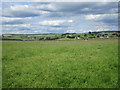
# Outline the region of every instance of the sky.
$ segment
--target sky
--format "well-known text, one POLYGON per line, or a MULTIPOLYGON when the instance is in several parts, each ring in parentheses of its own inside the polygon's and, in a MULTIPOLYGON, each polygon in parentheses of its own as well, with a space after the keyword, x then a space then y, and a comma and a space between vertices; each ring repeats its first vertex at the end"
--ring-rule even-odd
POLYGON ((0 18, 2 19, 2 24, 1 22, 2 28, 2 34, 34 34, 53 33, 85 33, 91 31, 109 31, 118 30, 118 2, 2 2, 2 10, 0 7, 0 9, 2 12, 2 14, 0 18))

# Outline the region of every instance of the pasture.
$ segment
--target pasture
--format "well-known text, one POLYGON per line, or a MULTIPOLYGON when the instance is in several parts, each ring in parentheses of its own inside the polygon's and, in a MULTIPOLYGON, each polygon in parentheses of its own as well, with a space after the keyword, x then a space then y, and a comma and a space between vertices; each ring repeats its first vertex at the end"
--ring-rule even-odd
POLYGON ((2 87, 5 88, 115 88, 117 87, 118 79, 118 40, 116 39, 92 39, 87 41, 83 40, 60 41, 54 40, 56 41, 3 41, 2 44, 2 76, 3 74, 2 81, 2 87))

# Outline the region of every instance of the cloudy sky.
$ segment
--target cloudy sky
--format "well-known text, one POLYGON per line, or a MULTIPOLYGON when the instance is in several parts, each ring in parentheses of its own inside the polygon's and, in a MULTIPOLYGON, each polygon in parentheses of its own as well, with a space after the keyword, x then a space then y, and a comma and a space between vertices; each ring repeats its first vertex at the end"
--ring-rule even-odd
POLYGON ((3 2, 2 5, 2 16, 0 17, 2 20, 2 34, 30 34, 49 33, 82 33, 92 31, 99 31, 118 30, 118 3, 116 2, 3 2))

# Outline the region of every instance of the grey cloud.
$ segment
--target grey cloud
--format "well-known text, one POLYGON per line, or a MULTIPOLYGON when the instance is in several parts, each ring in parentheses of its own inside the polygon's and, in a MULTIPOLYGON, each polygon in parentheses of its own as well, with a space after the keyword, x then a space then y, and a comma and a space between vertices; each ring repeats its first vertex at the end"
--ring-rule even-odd
POLYGON ((23 22, 19 20, 14 20, 12 21, 2 21, 2 22, 3 25, 8 24, 12 24, 10 25, 15 24, 23 24, 23 22))
POLYGON ((97 14, 95 13, 99 14, 106 13, 111 13, 111 9, 117 8, 118 7, 118 3, 114 3, 116 2, 112 3, 114 2, 110 3, 96 2, 61 2, 63 3, 56 2, 58 3, 53 3, 53 5, 57 12, 71 13, 75 13, 76 15, 76 13, 81 14, 91 14, 89 13, 95 14, 93 13, 97 14), (89 8, 89 10, 87 11, 82 9, 86 9, 84 8, 89 8))
MULTIPOLYGON (((87 20, 85 22, 85 18, 81 19, 81 17, 82 16, 92 14, 94 15, 99 14, 113 14, 117 13, 118 6, 117 3, 100 3, 96 2, 96 3, 91 2, 87 2, 83 3, 82 2, 78 3, 72 2, 63 2, 65 3, 56 2, 52 3, 48 2, 47 3, 41 2, 43 3, 39 2, 41 3, 35 3, 27 4, 27 7, 21 4, 21 7, 17 7, 20 5, 14 4, 10 4, 10 6, 8 2, 5 8, 3 6, 3 11, 2 15, 7 18, 15 18, 20 17, 18 18, 23 18, 23 20, 15 20, 15 19, 11 21, 3 21, 2 24, 8 24, 9 28, 7 29, 13 30, 11 29, 16 29, 16 31, 22 31, 27 30, 28 32, 28 33, 35 30, 45 30, 43 29, 47 30, 42 32, 59 32, 61 33, 66 32, 68 26, 69 27, 74 27, 76 30, 77 25, 79 26, 83 24, 80 23, 85 23, 86 26, 87 20), (74 18, 76 21, 76 17, 79 18, 80 18, 80 20, 78 20, 79 25, 77 24, 71 24, 73 23, 67 24, 69 23, 65 23, 58 25, 40 25, 37 23, 43 20, 49 21, 50 20, 61 20, 67 19, 67 20, 71 19, 72 16, 74 21, 74 18), (24 27, 20 26, 15 28, 13 26, 13 28, 11 27, 15 24, 28 24, 28 23, 33 25, 27 26, 29 27, 24 27), (57 31, 53 30, 52 29, 52 28, 56 29, 57 28, 62 28, 62 29, 57 31), (24 18, 29 18, 27 17, 31 17, 31 20, 27 20, 24 18), (15 7, 15 9, 12 9, 11 6, 15 7), (42 13, 41 11, 47 11, 42 13), (49 13, 46 13, 47 12, 49 13)), ((113 26, 117 26, 117 17, 109 16, 107 16, 101 19, 91 21, 97 23, 102 22, 110 26, 115 25, 113 26)), ((83 28, 85 27, 78 27, 79 30, 79 28, 83 28)), ((84 28, 86 29, 87 26, 84 28)), ((7 28, 6 26, 5 28, 7 28)))
POLYGON ((45 6, 48 6, 49 4, 53 7, 52 8, 46 7, 48 8, 43 8, 41 9, 46 11, 48 10, 50 12, 48 16, 51 17, 66 17, 79 15, 94 14, 109 14, 118 13, 117 8, 118 10, 118 3, 116 2, 107 3, 99 2, 65 2, 59 3, 61 2, 58 2, 54 3, 50 3, 45 6))
POLYGON ((109 18, 102 20, 101 21, 105 23, 106 23, 111 26, 111 25, 116 26, 118 26, 118 20, 116 19, 112 19, 114 18, 108 19, 109 18))
POLYGON ((101 19, 97 21, 99 21, 103 22, 111 26, 117 26, 118 24, 118 16, 116 15, 108 15, 104 17, 101 19))
POLYGON ((27 8, 23 6, 23 7, 18 8, 17 6, 14 7, 18 9, 14 10, 7 8, 4 10, 3 8, 3 16, 12 17, 30 17, 39 16, 42 14, 38 11, 45 11, 52 12, 47 15, 47 16, 51 17, 55 17, 70 16, 78 14, 99 14, 108 13, 106 14, 114 13, 118 13, 114 10, 112 9, 116 9, 118 7, 117 3, 104 3, 100 2, 102 3, 98 2, 100 3, 96 2, 98 3, 94 2, 61 2, 63 3, 59 2, 49 3, 50 2, 46 3, 43 2, 39 3, 35 3, 28 5, 28 7, 27 8), (88 8, 88 10, 85 9, 88 8), (21 9, 22 8, 24 9, 21 9))
POLYGON ((31 10, 32 11, 28 10, 18 10, 10 11, 6 10, 5 13, 4 11, 2 16, 9 17, 30 17, 39 16, 40 14, 31 10))

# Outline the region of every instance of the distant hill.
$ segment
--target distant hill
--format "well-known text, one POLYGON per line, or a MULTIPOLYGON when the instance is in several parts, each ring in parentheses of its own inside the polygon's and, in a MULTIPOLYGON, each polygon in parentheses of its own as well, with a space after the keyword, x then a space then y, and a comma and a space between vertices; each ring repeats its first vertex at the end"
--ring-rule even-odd
POLYGON ((97 31, 95 32, 102 33, 113 32, 120 32, 120 31, 97 31))

